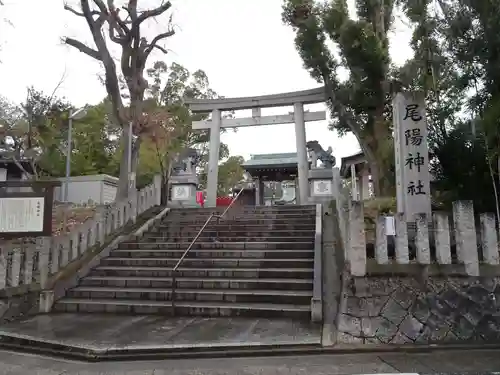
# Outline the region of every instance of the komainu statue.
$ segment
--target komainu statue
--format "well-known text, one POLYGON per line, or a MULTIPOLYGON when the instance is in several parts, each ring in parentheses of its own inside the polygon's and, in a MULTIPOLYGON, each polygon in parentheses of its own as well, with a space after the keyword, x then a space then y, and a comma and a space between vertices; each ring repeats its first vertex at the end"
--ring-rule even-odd
POLYGON ((330 169, 334 167, 336 163, 336 160, 332 153, 333 152, 332 147, 329 147, 327 151, 324 150, 318 141, 309 141, 305 144, 310 155, 312 160, 312 165, 315 169, 317 160, 321 161, 324 169, 330 169))
POLYGON ((172 171, 172 175, 188 175, 196 173, 196 167, 200 160, 200 156, 197 150, 193 148, 188 148, 179 153, 173 160, 172 171))

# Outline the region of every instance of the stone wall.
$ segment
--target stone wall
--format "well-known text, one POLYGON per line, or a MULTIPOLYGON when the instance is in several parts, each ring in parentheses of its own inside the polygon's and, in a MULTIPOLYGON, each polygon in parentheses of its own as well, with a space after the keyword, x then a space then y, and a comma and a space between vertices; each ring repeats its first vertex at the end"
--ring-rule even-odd
POLYGON ((500 342, 500 280, 493 278, 454 278, 450 279, 440 278, 433 278, 420 282, 410 278, 369 277, 352 279, 348 282, 346 307, 339 317, 337 342, 347 344, 408 344, 457 343, 491 343, 500 342))

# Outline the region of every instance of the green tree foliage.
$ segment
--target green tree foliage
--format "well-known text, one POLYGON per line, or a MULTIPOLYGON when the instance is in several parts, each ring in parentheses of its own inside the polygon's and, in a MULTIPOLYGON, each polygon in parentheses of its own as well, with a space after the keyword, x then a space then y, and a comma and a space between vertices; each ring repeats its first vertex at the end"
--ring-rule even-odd
MULTIPOLYGON (((146 181, 151 177, 143 175, 154 171, 163 173, 165 186, 169 178, 171 162, 175 156, 185 148, 197 148, 201 155, 201 161, 198 167, 202 187, 207 179, 204 172, 208 157, 208 151, 209 131, 192 132, 191 122, 206 119, 208 115, 192 114, 184 103, 185 98, 212 99, 220 97, 210 87, 208 77, 201 69, 192 73, 179 64, 173 62, 170 66, 159 60, 147 72, 150 82, 150 86, 148 94, 148 107, 152 113, 157 113, 157 120, 163 116, 163 120, 158 124, 154 126, 154 130, 149 137, 145 137, 143 148, 139 158, 138 179, 146 181)), ((220 159, 228 157, 229 152, 226 144, 221 143, 220 154, 220 159)))
MULTIPOLYGON (((44 157, 58 154, 64 131, 63 123, 67 122, 67 115, 70 105, 66 102, 52 95, 47 95, 33 88, 28 88, 26 101, 20 105, 13 104, 4 99, 0 103, 0 140, 2 157, 12 160, 17 163, 20 169, 24 169, 18 161, 22 160, 31 162, 32 166, 30 171, 24 170, 29 176, 33 171, 37 177, 39 171, 44 172, 44 157)), ((52 163, 48 164, 52 169, 52 163)))
MULTIPOLYGON (((2 157, 16 161, 27 160, 32 161, 32 169, 36 176, 41 175, 53 177, 64 177, 67 151, 68 123, 68 116, 71 105, 63 100, 51 95, 47 95, 33 88, 30 88, 25 102, 18 106, 10 103, 5 99, 0 100, 0 135, 2 157)), ((117 148, 118 138, 113 137, 114 131, 107 121, 107 101, 96 106, 88 107, 86 116, 82 119, 73 121, 71 171, 71 175, 106 174, 116 175, 119 169, 119 163, 115 157, 117 148)))
POLYGON ((245 160, 242 156, 230 156, 228 159, 219 165, 218 188, 218 196, 227 196, 237 184, 243 180, 243 176, 244 170, 242 166, 245 160))
POLYGON ((370 166, 376 195, 390 194, 393 183, 388 176, 393 160, 392 131, 388 105, 391 98, 392 81, 388 34, 392 21, 394 0, 356 0, 356 19, 350 17, 348 10, 347 0, 331 0, 320 4, 312 0, 284 0, 283 11, 283 21, 294 29, 296 33, 295 44, 305 66, 313 78, 325 85, 330 112, 334 119, 332 125, 341 134, 352 132, 357 138, 370 166), (346 68, 350 74, 348 80, 343 82, 338 77, 338 67, 346 68), (338 58, 329 47, 330 42, 338 49, 338 58))
POLYGON ((468 128, 469 124, 465 124, 449 131, 444 139, 438 142, 433 149, 434 162, 431 166, 431 172, 435 178, 434 187, 437 193, 438 201, 442 203, 447 210, 451 210, 451 202, 458 200, 472 200, 475 208, 478 212, 491 212, 495 210, 495 192, 493 182, 498 187, 498 182, 491 179, 490 168, 486 157, 487 151, 484 142, 477 138, 472 137, 468 128))

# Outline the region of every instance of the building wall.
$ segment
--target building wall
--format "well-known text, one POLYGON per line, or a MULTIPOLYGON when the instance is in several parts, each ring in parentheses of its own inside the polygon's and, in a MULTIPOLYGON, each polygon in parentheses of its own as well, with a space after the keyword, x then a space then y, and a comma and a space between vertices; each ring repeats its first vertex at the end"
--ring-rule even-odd
MULTIPOLYGON (((77 182, 70 182, 68 188, 68 201, 72 203, 82 204, 91 201, 98 203, 102 202, 101 201, 101 187, 102 181, 81 181, 77 182)), ((55 199, 58 201, 64 201, 64 193, 65 185, 63 181, 62 186, 55 189, 55 199)))
MULTIPOLYGON (((105 175, 93 175, 89 176, 79 176, 71 177, 69 185, 68 196, 68 201, 72 203, 81 204, 87 203, 91 201, 95 203, 101 204, 113 202, 116 198, 118 178, 105 175)), ((62 186, 55 189, 54 197, 56 201, 64 201, 65 178, 61 178, 62 186)))

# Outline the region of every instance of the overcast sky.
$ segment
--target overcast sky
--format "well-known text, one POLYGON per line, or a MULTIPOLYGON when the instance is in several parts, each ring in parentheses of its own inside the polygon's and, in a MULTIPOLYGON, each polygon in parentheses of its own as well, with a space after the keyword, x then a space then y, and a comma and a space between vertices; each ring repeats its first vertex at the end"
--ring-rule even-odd
MULTIPOLYGON (((302 62, 295 49, 293 31, 281 23, 281 0, 172 0, 177 34, 168 40, 166 46, 171 52, 167 55, 155 54, 150 61, 162 59, 169 63, 174 61, 193 71, 201 69, 207 73, 212 88, 225 97, 262 95, 314 88, 318 85, 302 67, 302 62)), ((0 71, 0 94, 20 103, 26 95, 26 86, 33 85, 39 89, 51 92, 64 74, 64 81, 58 92, 76 105, 97 104, 105 95, 105 90, 97 78, 101 70, 99 65, 91 59, 61 43, 61 36, 72 36, 89 43, 91 34, 83 20, 63 10, 63 0, 5 0, 6 5, 1 11, 0 18, 8 18, 14 26, 0 24, 0 40, 2 44, 0 71)), ((228 143, 232 155, 241 155, 247 158, 254 153, 296 152, 294 124, 272 126, 247 128, 223 135, 222 141, 228 143)), ((355 153, 360 148, 352 135, 340 138, 333 132, 327 130, 327 122, 307 123, 307 140, 318 140, 325 150, 331 145, 337 158, 355 153)), ((398 16, 391 38, 391 55, 396 64, 401 64, 411 56, 410 39, 411 33, 398 16)), ((152 36, 164 29, 161 19, 149 24, 147 34, 152 36)), ((264 115, 290 112, 291 107, 264 111, 264 115)), ((139 5, 158 4, 158 0, 140 0, 139 5)), ((309 109, 320 110, 326 107, 322 104, 309 109)), ((76 4, 78 0, 69 0, 69 4, 76 4)))

